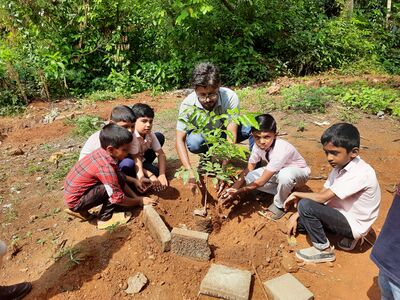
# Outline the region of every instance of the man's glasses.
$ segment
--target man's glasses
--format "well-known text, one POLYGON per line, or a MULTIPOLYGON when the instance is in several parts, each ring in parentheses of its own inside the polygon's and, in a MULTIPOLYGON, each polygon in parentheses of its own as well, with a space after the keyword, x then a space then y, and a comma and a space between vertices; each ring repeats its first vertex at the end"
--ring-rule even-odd
POLYGON ((208 99, 213 101, 218 99, 218 93, 208 93, 210 94, 202 95, 197 95, 199 100, 201 101, 205 101, 208 97, 208 99))

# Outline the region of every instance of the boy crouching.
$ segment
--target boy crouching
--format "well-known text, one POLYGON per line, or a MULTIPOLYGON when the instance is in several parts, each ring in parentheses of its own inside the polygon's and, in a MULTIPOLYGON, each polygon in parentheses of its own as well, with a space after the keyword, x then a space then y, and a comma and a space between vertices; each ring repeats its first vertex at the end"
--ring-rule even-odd
POLYGON ((87 210, 102 204, 102 207, 98 215, 98 229, 104 229, 118 223, 126 223, 131 218, 123 213, 113 213, 117 206, 140 206, 148 204, 152 204, 156 201, 148 197, 139 197, 125 184, 125 180, 118 167, 118 162, 125 158, 128 154, 129 150, 129 145, 133 138, 131 133, 126 129, 114 124, 107 124, 101 131, 99 136, 101 147, 77 162, 71 169, 66 178, 64 185, 64 200, 71 213, 83 219, 89 219, 93 217, 87 210))

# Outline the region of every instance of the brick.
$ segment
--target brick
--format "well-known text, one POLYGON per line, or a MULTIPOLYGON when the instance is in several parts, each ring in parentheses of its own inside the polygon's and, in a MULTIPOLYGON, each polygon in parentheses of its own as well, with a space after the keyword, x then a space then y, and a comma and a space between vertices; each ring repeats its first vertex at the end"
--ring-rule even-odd
POLYGON ((163 252, 169 251, 171 247, 171 234, 169 230, 159 215, 154 208, 150 205, 145 205, 143 210, 144 214, 144 223, 146 227, 149 231, 154 240, 158 243, 160 247, 163 252))
POLYGON ((204 261, 208 261, 211 255, 211 251, 208 244, 208 240, 209 234, 207 233, 185 229, 177 228, 173 228, 171 233, 172 237, 171 246, 171 250, 174 254, 191 258, 197 260, 204 261))
POLYGON ((300 300, 310 300, 314 299, 314 295, 299 281, 291 274, 288 273, 273 279, 264 282, 264 286, 270 299, 277 300, 289 300, 293 299, 300 300))
POLYGON ((201 283, 200 288, 200 294, 204 294, 210 296, 231 300, 247 300, 249 296, 251 281, 251 272, 249 271, 231 268, 223 265, 216 264, 212 264, 209 270, 201 283))

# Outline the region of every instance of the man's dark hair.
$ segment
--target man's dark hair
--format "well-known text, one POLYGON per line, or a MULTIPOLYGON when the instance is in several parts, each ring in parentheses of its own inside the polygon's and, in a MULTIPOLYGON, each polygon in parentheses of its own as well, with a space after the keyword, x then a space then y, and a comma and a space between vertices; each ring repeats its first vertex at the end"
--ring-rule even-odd
POLYGON ((194 88, 199 87, 197 86, 206 87, 218 87, 221 83, 220 79, 220 75, 219 68, 208 62, 204 62, 199 64, 194 68, 192 78, 192 84, 194 88))
POLYGON ((259 115, 255 118, 257 122, 259 125, 259 129, 257 129, 254 127, 251 128, 251 131, 263 131, 276 133, 277 129, 277 125, 275 119, 269 114, 263 114, 259 115))
POLYGON ((142 103, 137 103, 132 106, 132 110, 136 118, 137 119, 141 117, 155 118, 154 117, 154 111, 149 105, 142 103))
POLYGON ((323 146, 330 142, 336 147, 341 147, 346 149, 348 153, 355 147, 360 148, 360 135, 358 129, 354 125, 347 123, 336 123, 330 127, 323 133, 321 137, 321 142, 323 146))
POLYGON ((105 125, 100 132, 100 137, 99 135, 100 143, 102 148, 105 149, 109 146, 111 146, 115 148, 119 148, 123 145, 131 143, 133 138, 132 133, 130 132, 125 128, 124 128, 112 123, 105 125))
POLYGON ((112 109, 110 117, 110 120, 116 123, 119 122, 129 122, 133 123, 136 122, 136 118, 131 108, 125 105, 118 105, 120 106, 116 106, 112 109))

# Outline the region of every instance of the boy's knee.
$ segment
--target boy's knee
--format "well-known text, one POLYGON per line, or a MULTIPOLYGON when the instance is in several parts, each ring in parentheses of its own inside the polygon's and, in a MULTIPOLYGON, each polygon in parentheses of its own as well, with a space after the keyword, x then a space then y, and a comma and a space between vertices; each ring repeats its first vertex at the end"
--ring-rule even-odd
POLYGON ((131 169, 134 168, 135 164, 134 160, 130 158, 126 158, 122 160, 119 164, 119 166, 121 170, 125 168, 127 169, 131 169))
POLYGON ((299 201, 297 206, 299 214, 303 215, 312 212, 312 207, 313 201, 309 199, 303 199, 299 201))

